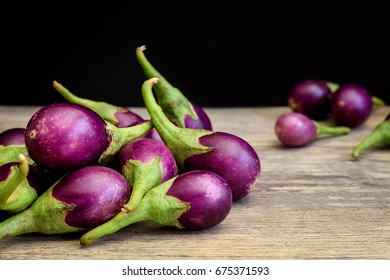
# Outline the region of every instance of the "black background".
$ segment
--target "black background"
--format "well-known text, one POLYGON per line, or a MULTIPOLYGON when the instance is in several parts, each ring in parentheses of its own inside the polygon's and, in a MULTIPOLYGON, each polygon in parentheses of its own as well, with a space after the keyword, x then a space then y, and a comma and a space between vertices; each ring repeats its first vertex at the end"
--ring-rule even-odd
POLYGON ((287 93, 293 84, 304 79, 317 78, 332 81, 340 84, 354 82, 366 87, 372 94, 390 103, 389 38, 390 17, 384 1, 365 1, 361 3, 337 1, 273 1, 269 3, 258 1, 144 1, 138 0, 120 4, 113 1, 101 4, 94 3, 87 6, 69 2, 54 1, 46 4, 32 3, 24 4, 14 1, 1 8, 1 105, 41 105, 64 100, 52 87, 52 81, 56 80, 81 97, 130 107, 143 106, 141 87, 145 77, 135 57, 136 46, 147 45, 146 56, 165 78, 178 88, 192 101, 202 106, 216 107, 253 106, 283 106, 287 104, 287 93))

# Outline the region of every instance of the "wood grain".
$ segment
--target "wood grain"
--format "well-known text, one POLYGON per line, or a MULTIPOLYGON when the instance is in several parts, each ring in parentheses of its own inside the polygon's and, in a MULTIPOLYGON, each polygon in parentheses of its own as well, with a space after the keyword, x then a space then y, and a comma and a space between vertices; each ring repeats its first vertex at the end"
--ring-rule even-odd
MULTIPOLYGON (((260 180, 251 193, 242 200, 235 202, 229 215, 221 224, 209 230, 193 232, 162 227, 144 222, 127 227, 112 235, 104 237, 89 246, 80 246, 79 241, 80 234, 43 235, 31 233, 0 241, 0 259, 198 259, 390 259, 390 149, 379 145, 363 153, 358 161, 352 159, 351 154, 353 147, 379 123, 383 120, 390 110, 388 106, 375 110, 366 123, 343 136, 321 137, 309 145, 301 148, 285 148, 278 141, 274 132, 274 123, 280 114, 289 111, 288 107, 224 108, 206 108, 216 131, 223 131, 235 134, 248 141, 256 150, 261 160, 262 170, 260 180)), ((26 125, 30 117, 39 107, 0 106, 0 131, 13 127, 22 127, 26 125)), ((143 108, 132 109, 147 119, 147 111, 143 108)))

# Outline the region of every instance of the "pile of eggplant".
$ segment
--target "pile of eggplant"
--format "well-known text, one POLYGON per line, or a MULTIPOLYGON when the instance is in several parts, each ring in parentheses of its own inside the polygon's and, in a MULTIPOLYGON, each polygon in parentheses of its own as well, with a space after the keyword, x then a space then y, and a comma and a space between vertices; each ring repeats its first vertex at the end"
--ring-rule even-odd
POLYGON ((86 245, 140 221, 146 221, 183 230, 205 230, 220 224, 229 214, 233 203, 247 196, 258 182, 261 171, 260 159, 254 148, 245 140, 230 133, 213 131, 211 120, 204 109, 188 100, 182 92, 170 84, 144 56, 145 46, 141 46, 136 49, 136 57, 146 77, 141 89, 143 99, 150 118, 145 120, 127 107, 82 98, 74 94, 59 82, 53 80, 53 89, 64 97, 64 102, 44 105, 32 115, 26 126, 6 130, 0 133, 0 208, 2 220, 0 224, 0 240, 28 233, 58 234, 81 232, 80 244, 86 245))

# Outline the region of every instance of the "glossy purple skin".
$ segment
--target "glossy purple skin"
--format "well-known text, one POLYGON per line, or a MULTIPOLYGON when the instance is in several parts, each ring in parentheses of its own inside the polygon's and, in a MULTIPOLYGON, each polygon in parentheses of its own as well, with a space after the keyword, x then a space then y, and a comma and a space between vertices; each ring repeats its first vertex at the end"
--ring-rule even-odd
POLYGON ((121 128, 126 127, 128 127, 136 124, 144 120, 143 119, 143 118, 137 114, 129 110, 125 112, 116 113, 115 115, 119 122, 116 126, 121 128))
POLYGON ((93 228, 113 218, 116 214, 120 212, 121 208, 128 200, 130 196, 131 188, 128 182, 122 174, 110 168, 102 166, 88 166, 76 170, 69 173, 60 180, 54 187, 52 193, 53 197, 60 201, 70 204, 74 204, 75 208, 66 215, 65 221, 68 225, 81 228, 93 228))
POLYGON ((229 185, 222 177, 212 172, 199 170, 196 170, 183 173, 177 177, 168 191, 167 195, 173 196, 181 200, 190 204, 190 209, 185 213, 179 217, 178 221, 183 225, 185 229, 194 230, 201 230, 213 227, 221 223, 228 215, 232 206, 232 193, 229 185))
POLYGON ((148 132, 143 135, 143 137, 152 139, 157 140, 163 143, 163 141, 160 135, 155 128, 152 128, 152 129, 148 131, 148 132))
POLYGON ((48 169, 57 171, 74 169, 95 163, 107 148, 110 142, 109 137, 106 132, 106 123, 97 113, 83 106, 71 103, 54 103, 43 107, 34 114, 27 124, 25 135, 26 148, 33 161, 42 166, 48 169))
POLYGON ((15 145, 25 145, 25 128, 21 128, 17 127, 18 128, 12 128, 5 130, 4 131, 0 133, 0 145, 4 146, 15 145))
POLYGON ((212 125, 210 120, 208 116, 204 110, 200 107, 197 105, 193 103, 191 103, 193 107, 196 114, 197 114, 198 118, 197 120, 192 119, 190 116, 186 115, 184 118, 185 127, 189 128, 200 129, 212 130, 212 125))
POLYGON ((340 87, 333 95, 331 99, 331 115, 335 122, 339 125, 347 126, 353 128, 364 123, 372 113, 373 106, 373 102, 371 94, 364 88, 358 85, 354 84, 345 84, 340 87))
MULTIPOLYGON (((41 184, 41 179, 38 171, 36 167, 32 165, 29 165, 29 171, 26 178, 28 182, 30 187, 34 188, 37 194, 37 195, 41 195, 48 187, 48 186, 41 184)), ((9 176, 11 171, 11 167, 16 166, 17 166, 21 163, 18 162, 10 162, 0 166, 0 181, 5 181, 8 177, 9 176)))
POLYGON ((168 147, 164 143, 160 141, 155 139, 145 138, 139 138, 124 145, 114 157, 115 166, 116 170, 121 172, 122 168, 128 160, 134 160, 138 161, 142 163, 147 163, 156 158, 157 157, 161 157, 162 164, 161 166, 162 170, 162 174, 161 183, 177 175, 177 167, 174 156, 168 147))
POLYGON ((202 145, 217 148, 211 152, 190 156, 185 161, 185 170, 205 170, 213 172, 223 177, 229 184, 232 190, 233 200, 238 200, 248 195, 256 183, 261 171, 261 165, 260 160, 254 148, 241 138, 232 134, 221 132, 217 132, 200 137, 199 141, 202 145))
POLYGON ((288 97, 288 104, 293 111, 302 113, 310 118, 318 120, 327 118, 330 112, 330 100, 332 92, 324 80, 318 80, 312 79, 302 81, 294 85, 290 91, 288 97))
POLYGON ((313 141, 317 136, 317 128, 313 121, 309 118, 303 114, 296 112, 287 112, 280 116, 277 120, 275 124, 275 133, 278 138, 284 145, 292 147, 297 147, 305 145, 313 141))

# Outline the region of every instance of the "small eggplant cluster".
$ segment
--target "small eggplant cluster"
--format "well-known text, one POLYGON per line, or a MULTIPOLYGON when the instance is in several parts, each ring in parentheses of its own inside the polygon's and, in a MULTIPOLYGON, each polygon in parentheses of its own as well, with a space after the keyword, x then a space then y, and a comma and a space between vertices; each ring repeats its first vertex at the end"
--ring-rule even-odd
POLYGON ((32 115, 25 127, 6 130, 0 134, 1 161, 0 170, 0 209, 9 215, 0 224, 0 240, 27 233, 56 234, 74 232, 84 232, 80 239, 82 245, 91 244, 99 238, 113 233, 136 222, 147 221, 180 229, 197 230, 209 229, 221 223, 230 213, 233 202, 246 197, 257 183, 261 170, 260 158, 253 147, 243 139, 230 133, 213 131, 210 119, 204 109, 188 100, 183 93, 169 83, 148 61, 143 53, 145 46, 136 49, 136 56, 147 77, 141 89, 144 102, 151 119, 144 119, 128 108, 78 97, 58 82, 53 82, 53 88, 65 98, 65 102, 49 104, 42 107, 32 115))
MULTIPOLYGON (((275 124, 275 133, 279 140, 285 145, 291 147, 298 147, 306 145, 316 140, 322 134, 337 135, 348 134, 353 129, 361 125, 369 118, 373 111, 385 105, 383 100, 370 94, 364 87, 355 83, 350 83, 341 85, 323 80, 313 79, 308 79, 296 83, 291 89, 288 94, 288 104, 292 111, 279 116, 275 124), (323 120, 330 120, 334 122, 333 126, 319 123, 323 120)), ((374 136, 370 135, 354 148, 352 155, 356 160, 359 156, 360 152, 376 144, 383 144, 388 145, 390 134, 387 117, 382 125, 376 128, 372 133, 374 136)))

